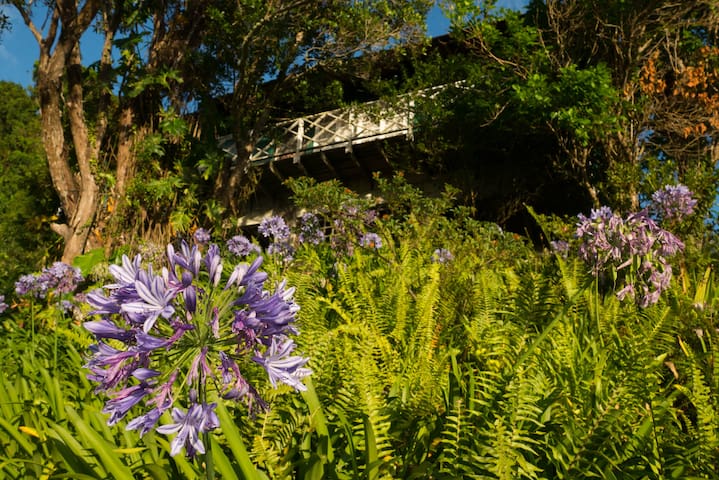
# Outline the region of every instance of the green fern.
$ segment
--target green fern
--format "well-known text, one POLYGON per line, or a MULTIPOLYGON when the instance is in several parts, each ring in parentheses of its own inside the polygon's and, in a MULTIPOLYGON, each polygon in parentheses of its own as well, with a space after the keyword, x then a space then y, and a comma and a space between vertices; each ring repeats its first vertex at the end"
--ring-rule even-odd
MULTIPOLYGON (((712 381, 716 379, 711 376, 719 365, 714 355, 705 355, 703 360, 711 365, 703 364, 702 360, 680 339, 680 346, 688 361, 687 370, 687 382, 683 384, 678 384, 674 387, 690 402, 692 407, 691 417, 686 420, 686 424, 693 438, 696 449, 693 453, 696 461, 708 468, 719 468, 719 402, 717 398, 717 384, 712 381), (704 372, 707 367, 712 372, 708 375, 704 372)), ((712 338, 707 332, 702 334, 703 344, 707 350, 711 352, 712 338)))

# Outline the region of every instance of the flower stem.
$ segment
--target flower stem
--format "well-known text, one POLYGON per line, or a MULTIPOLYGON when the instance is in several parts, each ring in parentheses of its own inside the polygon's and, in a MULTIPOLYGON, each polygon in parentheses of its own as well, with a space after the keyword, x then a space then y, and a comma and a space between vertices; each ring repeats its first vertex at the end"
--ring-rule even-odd
POLYGON ((35 348, 36 350, 35 341, 35 319, 34 302, 31 298, 30 302, 30 306, 31 328, 31 341, 32 345, 31 352, 31 357, 34 362, 35 355, 35 348))
MULTIPOLYGON (((207 431, 202 434, 203 438, 203 443, 205 447, 204 459, 205 467, 205 478, 208 480, 215 480, 214 465, 212 454, 211 432, 207 431)), ((199 389, 199 398, 200 404, 204 407, 207 403, 207 387, 204 382, 200 382, 199 389)))
POLYGON ((213 457, 212 459, 212 451, 211 432, 206 432, 202 434, 204 438, 203 442, 205 445, 205 478, 208 480, 215 480, 213 457))
POLYGON ((57 371, 57 362, 58 340, 58 332, 59 322, 56 320, 54 328, 54 337, 53 358, 53 372, 57 371))

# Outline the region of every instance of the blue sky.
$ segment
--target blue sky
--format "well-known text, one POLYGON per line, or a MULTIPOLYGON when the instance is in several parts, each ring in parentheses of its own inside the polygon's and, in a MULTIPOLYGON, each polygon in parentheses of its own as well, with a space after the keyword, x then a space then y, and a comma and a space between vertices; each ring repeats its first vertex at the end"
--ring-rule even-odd
MULTIPOLYGON (((11 81, 26 86, 30 86, 32 82, 32 70, 39 53, 37 42, 31 34, 14 8, 6 5, 0 5, 0 11, 9 16, 11 21, 12 27, 11 31, 3 32, 0 36, 0 80, 11 81)), ((92 63, 99 58, 100 44, 96 36, 86 35, 81 41, 81 49, 84 63, 92 63)), ((428 35, 435 36, 446 33, 449 25, 448 21, 436 6, 428 17, 428 35)), ((519 9, 526 5, 527 0, 499 0, 496 5, 508 8, 519 9)), ((34 19, 37 23, 41 24, 43 19, 34 19)))

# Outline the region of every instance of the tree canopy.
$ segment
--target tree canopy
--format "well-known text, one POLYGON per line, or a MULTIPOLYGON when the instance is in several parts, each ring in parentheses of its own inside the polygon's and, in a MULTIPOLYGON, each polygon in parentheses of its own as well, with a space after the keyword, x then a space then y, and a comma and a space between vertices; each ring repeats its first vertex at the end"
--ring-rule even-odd
POLYGON ((417 130, 414 167, 447 175, 451 182, 462 186, 483 219, 505 222, 517 216, 527 218, 525 203, 547 212, 573 214, 585 208, 607 204, 636 209, 661 185, 679 178, 700 195, 703 212, 713 204, 716 191, 716 121, 717 30, 719 19, 714 2, 609 2, 540 0, 529 2, 525 12, 494 9, 494 2, 443 2, 454 26, 448 41, 453 54, 424 55, 415 59, 415 78, 404 88, 415 89, 445 83, 450 87, 418 105, 430 128, 417 130))
MULTIPOLYGON (((115 236, 111 229, 141 228, 147 231, 157 225, 148 204, 130 224, 121 216, 131 204, 128 199, 137 180, 168 180, 174 192, 166 195, 175 207, 183 190, 193 190, 180 172, 187 171, 187 143, 181 140, 197 132, 185 117, 192 107, 218 97, 232 122, 232 132, 245 153, 274 114, 273 106, 290 80, 296 80, 308 69, 337 64, 359 54, 420 39, 430 1, 373 0, 369 2, 296 0, 251 0, 232 2, 126 0, 119 2, 56 0, 39 9, 32 1, 10 0, 41 47, 35 81, 41 112, 43 140, 53 182, 68 222, 52 225, 65 241, 64 261, 71 260, 93 242, 92 233, 107 244, 115 236), (98 63, 85 68, 80 58, 79 39, 92 27, 105 39, 98 63)), ((208 191, 220 200, 217 210, 236 215, 241 184, 247 181, 246 154, 227 164, 219 155, 205 156, 203 173, 215 186, 208 191)), ((209 123, 203 126, 213 140, 216 126, 209 123)))
POLYGON ((524 12, 495 9, 495 2, 440 1, 453 24, 445 46, 430 46, 424 37, 424 24, 431 0, 315 1, 306 0, 172 1, 129 0, 121 2, 54 0, 41 9, 32 2, 11 0, 40 46, 35 88, 40 110, 44 151, 63 214, 52 227, 64 239, 66 262, 89 248, 136 241, 139 237, 168 237, 204 222, 224 224, 240 216, 261 174, 248 163, 251 152, 275 122, 343 102, 346 85, 354 84, 386 97, 442 84, 448 87, 415 101, 417 127, 413 143, 390 157, 396 168, 416 171, 457 184, 480 218, 508 225, 526 214, 526 203, 547 212, 570 213, 606 202, 634 209, 668 179, 680 179, 698 194, 703 212, 714 202, 716 180, 717 76, 717 7, 709 0, 649 2, 532 0, 524 12), (91 28, 105 39, 100 61, 84 65, 79 52, 80 37, 91 28), (217 136, 231 133, 239 153, 232 159, 218 149, 217 136), (388 62, 394 62, 391 76, 381 76, 388 62))
POLYGON ((41 129, 35 101, 21 86, 10 82, 0 81, 0 94, 4 100, 0 104, 0 171, 0 203, 3 207, 0 211, 0 241, 4 247, 0 251, 0 268, 4 273, 0 282, 0 291, 11 291, 14 280, 29 270, 41 266, 44 260, 57 254, 54 237, 46 226, 52 221, 58 207, 57 198, 53 191, 41 142, 41 129))

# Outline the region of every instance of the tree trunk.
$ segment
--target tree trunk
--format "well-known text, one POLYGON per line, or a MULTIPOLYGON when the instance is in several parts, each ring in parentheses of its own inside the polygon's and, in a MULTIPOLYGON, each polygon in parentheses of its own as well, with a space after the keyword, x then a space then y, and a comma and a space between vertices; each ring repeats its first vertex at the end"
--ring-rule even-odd
POLYGON ((89 134, 84 115, 82 80, 82 70, 79 52, 79 45, 75 45, 71 53, 67 73, 68 91, 66 105, 76 160, 79 172, 79 197, 77 205, 70 219, 69 224, 71 235, 67 238, 62 258, 64 262, 69 263, 77 256, 83 253, 98 207, 98 195, 99 191, 92 169, 92 162, 97 160, 100 139, 91 140, 89 134))
POLYGON ((216 197, 220 199, 221 204, 233 215, 237 215, 242 203, 248 195, 247 191, 243 191, 243 187, 252 188, 246 184, 247 172, 250 165, 250 156, 253 150, 253 145, 248 138, 238 141, 237 156, 233 159, 226 159, 222 166, 220 173, 216 178, 214 188, 216 197), (241 147, 238 145, 245 145, 241 147))
POLYGON ((118 204, 124 199, 129 182, 134 174, 135 168, 135 156, 132 150, 133 140, 133 121, 134 117, 132 107, 125 105, 120 114, 117 151, 116 158, 116 181, 114 195, 115 199, 118 204))
POLYGON ((57 1, 44 37, 32 22, 29 12, 20 5, 16 6, 24 21, 39 44, 40 54, 36 76, 36 83, 40 107, 43 143, 53 184, 58 194, 67 222, 51 224, 52 230, 61 235, 65 243, 61 261, 68 263, 83 252, 97 208, 98 189, 91 166, 92 161, 96 159, 101 139, 90 140, 84 115, 81 67, 79 49, 79 39, 91 23, 99 9, 99 0, 87 0, 79 10, 73 0, 57 1), (72 149, 65 135, 64 115, 66 114, 72 138, 72 149), (73 172, 71 163, 72 152, 76 160, 78 173, 73 172), (67 80, 67 91, 63 92, 63 80, 67 80))
MULTIPOLYGON (((67 154, 62 119, 62 107, 60 103, 62 92, 62 80, 63 68, 56 56, 50 57, 40 58, 37 74, 37 88, 40 105, 43 145, 47 158, 52 181, 61 202, 61 206, 66 216, 70 216, 75 209, 78 197, 78 187, 66 156, 67 154)), ((58 226, 52 228, 66 239, 67 234, 58 226)))

